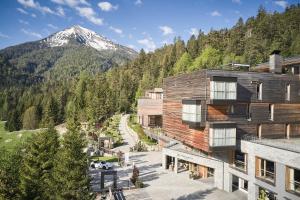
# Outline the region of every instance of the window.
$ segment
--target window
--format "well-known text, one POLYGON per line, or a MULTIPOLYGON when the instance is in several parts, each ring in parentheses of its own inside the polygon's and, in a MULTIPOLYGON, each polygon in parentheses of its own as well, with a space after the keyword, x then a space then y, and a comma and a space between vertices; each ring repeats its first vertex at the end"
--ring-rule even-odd
POLYGON ((290 124, 286 124, 285 131, 285 135, 288 140, 290 137, 290 124))
POLYGON ((234 114, 234 105, 229 105, 228 108, 227 113, 230 114, 234 114))
POLYGON ((214 81, 211 81, 211 94, 210 92, 211 99, 229 100, 236 100, 237 94, 237 83, 235 82, 214 81))
POLYGON ((240 188, 246 191, 248 191, 248 181, 241 178, 240 179, 240 188))
POLYGON ((258 83, 257 86, 257 98, 258 100, 262 100, 262 88, 263 84, 262 83, 258 83))
POLYGON ((209 135, 209 142, 211 147, 226 146, 235 146, 236 144, 236 128, 210 128, 209 135))
POLYGON ((290 101, 290 84, 287 84, 286 87, 285 99, 288 101, 290 101))
POLYGON ((262 134, 262 126, 263 125, 259 124, 257 126, 257 137, 260 138, 261 138, 262 134))
POLYGON ((288 191, 292 191, 300 194, 300 171, 299 169, 295 169, 293 168, 287 167, 286 180, 286 188, 288 191))
POLYGON ((235 151, 234 153, 234 157, 233 166, 244 171, 248 170, 247 169, 247 154, 243 153, 240 151, 235 151))
POLYGON ((260 158, 256 158, 256 176, 265 180, 273 182, 275 181, 275 163, 271 161, 260 158))
POLYGON ((269 104, 269 119, 273 121, 274 119, 274 104, 269 104))
POLYGON ((246 111, 246 119, 249 121, 251 121, 252 116, 251 112, 251 108, 250 104, 247 104, 246 111))
POLYGON ((214 169, 209 167, 207 169, 207 177, 214 177, 214 169))
POLYGON ((201 122, 201 105, 193 104, 183 104, 182 111, 182 119, 183 121, 196 122, 201 122))

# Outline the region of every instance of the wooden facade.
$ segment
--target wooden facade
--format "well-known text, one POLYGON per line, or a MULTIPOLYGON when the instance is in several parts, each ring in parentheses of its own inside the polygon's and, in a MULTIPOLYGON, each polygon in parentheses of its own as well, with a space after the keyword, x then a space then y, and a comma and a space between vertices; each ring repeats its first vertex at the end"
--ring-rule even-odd
POLYGON ((239 138, 245 135, 250 135, 257 136, 258 132, 258 125, 261 125, 261 137, 266 138, 282 138, 286 137, 287 129, 289 125, 289 137, 300 137, 300 81, 299 76, 294 75, 270 73, 250 72, 224 71, 218 70, 201 70, 194 73, 165 78, 163 88, 164 92, 163 107, 163 131, 170 137, 178 140, 189 146, 209 153, 213 151, 209 146, 209 128, 211 123, 222 122, 236 123, 237 137, 239 138), (237 85, 237 95, 236 100, 214 100, 210 98, 210 84, 214 77, 236 79, 237 85), (182 101, 185 99, 196 99, 201 101, 201 120, 205 125, 198 128, 192 127, 182 121, 182 101), (258 99, 257 94, 257 90, 258 84, 262 84, 262 100, 258 99), (270 109, 271 105, 273 110, 273 119, 270 118, 270 109), (289 98, 286 97, 288 84, 290 86, 289 93, 289 98))

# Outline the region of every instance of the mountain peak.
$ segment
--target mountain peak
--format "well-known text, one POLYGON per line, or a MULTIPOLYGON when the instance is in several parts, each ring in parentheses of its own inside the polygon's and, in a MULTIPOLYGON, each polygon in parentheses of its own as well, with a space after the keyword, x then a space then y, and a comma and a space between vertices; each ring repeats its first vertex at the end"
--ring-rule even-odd
POLYGON ((71 44, 83 45, 91 47, 99 51, 104 50, 113 50, 113 51, 117 50, 121 48, 124 50, 125 49, 131 53, 136 52, 133 50, 114 43, 108 39, 101 35, 99 35, 95 32, 79 25, 75 25, 73 26, 53 34, 46 38, 41 41, 45 42, 47 46, 51 47, 64 46, 71 44))

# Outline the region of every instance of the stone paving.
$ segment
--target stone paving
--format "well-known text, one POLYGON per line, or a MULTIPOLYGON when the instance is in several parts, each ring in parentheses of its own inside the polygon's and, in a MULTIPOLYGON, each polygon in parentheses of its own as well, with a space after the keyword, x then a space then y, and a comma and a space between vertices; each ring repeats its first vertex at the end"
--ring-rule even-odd
MULTIPOLYGON (((130 152, 129 148, 134 145, 137 140, 137 136, 132 134, 128 129, 126 122, 128 115, 124 115, 121 119, 119 128, 126 144, 116 149, 124 152, 128 152, 130 157, 130 165, 123 167, 119 167, 116 162, 114 167, 118 172, 118 187, 128 187, 128 185, 132 185, 129 180, 132 174, 132 166, 133 164, 137 166, 140 172, 140 178, 145 185, 145 188, 139 189, 124 190, 124 194, 127 200, 198 200, 202 199, 213 200, 236 200, 247 199, 245 194, 240 192, 236 193, 229 193, 218 189, 214 187, 210 180, 193 180, 189 179, 188 173, 184 172, 176 174, 170 171, 162 169, 161 163, 162 159, 162 152, 130 152)), ((100 171, 94 170, 92 173, 95 178, 94 183, 95 185, 99 184, 99 179, 97 178, 100 171)), ((109 183, 110 179, 106 181, 109 183)))

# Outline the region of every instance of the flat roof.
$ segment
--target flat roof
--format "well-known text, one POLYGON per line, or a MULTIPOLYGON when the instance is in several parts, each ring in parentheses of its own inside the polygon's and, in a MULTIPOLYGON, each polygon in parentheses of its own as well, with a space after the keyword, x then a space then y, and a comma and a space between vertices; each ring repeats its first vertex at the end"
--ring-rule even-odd
POLYGON ((300 153, 300 138, 282 139, 261 139, 255 138, 257 139, 252 138, 254 139, 246 139, 246 141, 253 142, 255 143, 264 145, 285 150, 294 152, 299 153, 300 153))

